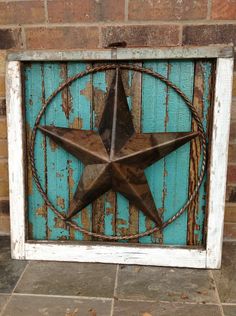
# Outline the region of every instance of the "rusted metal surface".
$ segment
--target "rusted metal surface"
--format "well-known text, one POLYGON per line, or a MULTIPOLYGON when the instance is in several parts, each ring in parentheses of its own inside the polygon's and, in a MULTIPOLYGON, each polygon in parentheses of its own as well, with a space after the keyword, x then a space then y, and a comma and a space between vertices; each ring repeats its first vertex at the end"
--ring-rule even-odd
MULTIPOLYGON (((138 72, 142 72, 159 79, 176 92, 185 102, 191 111, 193 117, 197 123, 199 133, 187 133, 171 133, 172 139, 166 139, 160 144, 156 144, 160 139, 158 133, 150 134, 146 134, 144 138, 145 146, 143 153, 144 159, 140 167, 133 166, 134 157, 138 158, 138 162, 142 161, 141 157, 142 155, 139 150, 132 153, 133 147, 133 142, 140 140, 136 133, 131 134, 130 130, 134 130, 132 124, 128 121, 129 129, 126 130, 125 136, 131 136, 127 140, 130 140, 131 148, 124 146, 124 152, 122 152, 123 148, 119 149, 122 143, 115 141, 108 130, 108 145, 110 141, 111 147, 106 146, 107 157, 104 156, 100 157, 96 154, 91 154, 91 150, 85 150, 88 158, 93 160, 106 161, 98 164, 103 165, 102 168, 96 171, 97 176, 95 180, 95 187, 97 184, 97 178, 103 182, 103 177, 105 174, 105 187, 110 180, 110 187, 113 187, 124 194, 123 189, 119 187, 119 183, 115 183, 110 170, 114 170, 115 177, 123 181, 127 187, 127 192, 124 192, 128 198, 134 199, 135 204, 142 208, 142 211, 147 213, 149 217, 155 221, 156 226, 145 232, 137 234, 122 236, 108 236, 90 231, 80 227, 77 223, 72 220, 67 218, 67 222, 70 226, 79 231, 90 236, 111 240, 120 240, 125 239, 130 240, 149 235, 160 230, 160 225, 163 229, 179 217, 191 203, 196 195, 201 184, 204 174, 206 162, 206 138, 202 124, 197 112, 191 102, 183 92, 175 85, 166 78, 158 73, 151 70, 134 65, 122 65, 111 64, 107 65, 103 65, 88 69, 70 78, 64 83, 59 86, 43 105, 35 122, 35 126, 32 132, 30 155, 30 160, 33 174, 36 184, 46 203, 63 222, 66 219, 55 207, 48 199, 40 184, 34 162, 34 144, 37 130, 38 130, 40 121, 47 107, 54 97, 68 85, 74 81, 87 75, 98 72, 119 68, 123 70, 132 70, 138 72), (153 159, 148 156, 153 156, 153 152, 158 156, 155 161, 163 157, 163 151, 165 155, 196 136, 200 135, 203 153, 203 157, 201 171, 193 194, 178 212, 168 219, 162 224, 156 208, 152 207, 153 199, 149 200, 151 194, 145 178, 142 173, 145 167, 153 163, 153 159), (135 177, 136 171, 140 176, 140 180, 136 183, 137 177, 135 177), (178 139, 181 134, 178 145, 172 145, 176 143, 176 136, 178 139), (139 193, 144 193, 144 199, 139 193), (131 178, 131 186, 128 184, 131 178), (150 201, 146 204, 146 198, 150 201), (137 188, 137 192, 132 191, 137 188), (113 154, 110 157, 109 153, 113 154), (150 151, 150 144, 152 148, 150 151)), ((60 145, 69 146, 62 141, 66 132, 65 129, 60 129, 58 134, 54 135, 54 140, 58 139, 60 145), (65 131, 61 135, 61 130, 65 131)), ((73 154, 83 151, 80 146, 76 146, 72 141, 73 154)), ((86 204, 90 198, 88 190, 83 198, 82 204, 86 204)), ((49 127, 44 127, 44 132, 50 133, 57 128, 49 127)), ((116 71, 116 78, 113 82, 118 86, 120 73, 116 71)), ((73 212, 77 213, 72 207, 69 217, 71 217, 73 212)), ((86 180, 86 185, 89 187, 91 183, 86 180)), ((82 188, 79 185, 76 194, 82 188)), ((113 125, 109 127, 114 131, 113 125)), ((101 144, 101 137, 97 135, 100 139, 99 143, 101 144)), ((126 117, 131 117, 126 112, 126 117)), ((91 133, 93 140, 95 135, 91 133)), ((114 95, 114 99, 118 97, 114 95)), ((74 134, 73 128, 71 131, 74 134)))

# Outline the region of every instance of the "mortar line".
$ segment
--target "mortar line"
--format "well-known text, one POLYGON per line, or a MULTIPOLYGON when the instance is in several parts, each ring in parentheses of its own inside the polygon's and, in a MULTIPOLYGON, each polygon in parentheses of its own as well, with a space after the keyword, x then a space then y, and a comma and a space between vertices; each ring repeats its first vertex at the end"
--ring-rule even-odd
POLYGON ((48 5, 47 0, 44 0, 44 5, 45 19, 46 24, 50 23, 49 22, 48 13, 48 5))
POLYGON ((125 4, 123 5, 125 5, 124 10, 124 19, 126 23, 128 20, 128 14, 129 8, 128 10, 129 4, 129 0, 125 0, 125 4))
MULTIPOLYGON (((110 27, 118 27, 123 26, 121 27, 134 26, 159 26, 163 25, 174 26, 178 26, 182 25, 185 26, 212 25, 212 26, 217 25, 236 25, 236 20, 184 20, 180 21, 180 20, 167 21, 167 20, 163 21, 159 20, 155 21, 151 20, 143 21, 132 21, 128 21, 110 22, 104 22, 100 21, 96 22, 90 22, 86 23, 81 22, 53 23, 37 23, 33 24, 29 23, 22 23, 21 26, 27 28, 39 28, 70 27, 95 27, 99 26, 110 27)), ((20 29, 19 25, 13 24, 5 24, 0 26, 1 29, 5 29, 9 28, 16 29, 20 29)))
POLYGON ((21 34, 23 45, 23 49, 27 49, 26 40, 25 28, 24 25, 21 29, 21 34))
POLYGON ((110 316, 113 316, 114 310, 114 306, 115 300, 117 296, 117 291, 118 281, 119 265, 120 264, 117 264, 116 273, 115 280, 114 289, 112 302, 111 307, 111 312, 110 316))
POLYGON ((212 0, 208 0, 207 9, 207 20, 210 20, 211 18, 212 3, 212 0))
POLYGON ((215 280, 213 273, 211 270, 208 270, 208 272, 213 281, 215 289, 215 293, 217 300, 219 303, 220 313, 221 311, 222 316, 224 316, 223 308, 222 305, 219 294, 217 286, 215 280))

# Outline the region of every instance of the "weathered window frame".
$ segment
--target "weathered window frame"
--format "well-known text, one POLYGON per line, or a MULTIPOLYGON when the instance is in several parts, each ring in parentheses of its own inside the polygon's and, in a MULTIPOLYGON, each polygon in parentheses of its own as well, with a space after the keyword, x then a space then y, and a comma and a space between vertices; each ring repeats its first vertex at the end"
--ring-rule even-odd
POLYGON ((233 46, 208 46, 210 47, 186 48, 141 48, 126 48, 86 51, 82 50, 70 51, 36 51, 10 52, 8 58, 6 79, 7 97, 8 145, 11 227, 11 252, 14 259, 67 261, 84 262, 94 262, 151 265, 202 268, 219 268, 221 264, 221 259, 223 232, 225 197, 230 117, 233 70, 233 46), (187 59, 189 58, 210 58, 216 59, 216 76, 211 146, 210 167, 209 173, 210 179, 208 205, 208 216, 206 248, 195 248, 141 245, 143 246, 101 244, 80 244, 76 242, 26 241, 26 215, 24 160, 23 99, 22 95, 21 62, 27 61, 111 60, 175 59, 187 59))

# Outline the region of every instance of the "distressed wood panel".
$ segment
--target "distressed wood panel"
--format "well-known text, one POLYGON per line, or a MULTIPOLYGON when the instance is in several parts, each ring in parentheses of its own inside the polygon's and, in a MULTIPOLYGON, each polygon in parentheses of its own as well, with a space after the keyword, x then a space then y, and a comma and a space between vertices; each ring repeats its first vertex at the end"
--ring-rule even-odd
MULTIPOLYGON (((191 131, 192 124, 191 115, 184 102, 171 88, 167 87, 164 83, 145 74, 125 70, 122 75, 128 102, 132 113, 136 131, 149 132, 191 131)), ((108 89, 112 76, 112 70, 105 73, 98 73, 88 76, 76 81, 59 93, 47 109, 45 117, 40 124, 44 124, 96 130, 103 110, 108 89)), ((191 166, 190 151, 190 144, 186 144, 165 158, 159 161, 145 171, 152 192, 158 209, 164 220, 172 216, 186 201, 191 191, 191 184, 188 179, 189 174, 194 178, 192 170, 196 170, 196 165, 191 166)), ((109 191, 77 215, 76 220, 78 224, 87 229, 111 235, 120 234, 131 234, 144 231, 154 226, 152 221, 148 219, 121 195, 109 191)), ((82 163, 47 139, 47 140, 38 132, 36 150, 39 156, 41 167, 37 165, 39 172, 43 175, 46 170, 48 176, 41 180, 52 202, 62 213, 66 212, 69 206, 69 202, 75 191, 83 169, 82 163)), ((42 99, 46 98, 67 78, 85 69, 91 65, 84 62, 74 62, 60 63, 52 62, 48 63, 33 63, 25 68, 26 83, 25 94, 27 124, 32 127, 42 103, 42 99), (33 95, 35 107, 29 107, 33 95), (38 82, 42 83, 40 88, 38 82)), ((202 186, 196 205, 198 209, 189 210, 163 231, 131 242, 185 245, 188 239, 189 244, 201 244, 204 219, 205 188, 202 186), (193 228, 190 232, 190 221, 199 226, 198 235, 193 228)), ((30 202, 31 196, 29 194, 29 223, 33 222, 30 239, 47 239, 96 240, 70 228, 56 218, 50 209, 46 210, 41 195, 32 194, 34 201, 30 202), (39 217, 37 206, 45 208, 41 211, 44 216, 39 217)), ((189 98, 196 100, 198 84, 196 71, 194 76, 194 69, 198 69, 193 61, 163 61, 144 61, 143 66, 154 70, 167 77, 184 91, 189 98)), ((207 63, 202 81, 204 86, 203 93, 203 111, 202 115, 206 128, 208 123, 207 110, 210 101, 208 97, 210 85, 211 63, 207 63)), ((29 171, 28 183, 33 182, 29 171)), ((28 141, 30 134, 30 128, 27 133, 28 141)))
MULTIPOLYGON (((25 98, 26 120, 26 134, 27 154, 28 152, 32 129, 37 116, 41 108, 45 96, 43 80, 43 64, 36 62, 38 63, 27 64, 24 73, 25 87, 24 92, 25 98)), ((47 210, 44 201, 39 192, 33 179, 31 169, 28 162, 27 169, 27 175, 28 191, 27 206, 30 211, 28 214, 28 234, 30 239, 42 240, 47 238, 47 210)), ((45 162, 42 158, 42 154, 45 159, 45 152, 46 148, 45 137, 38 133, 36 138, 35 147, 35 153, 37 157, 35 162, 38 172, 39 170, 42 187, 46 191, 45 162)), ((43 119, 43 123, 45 123, 45 119, 43 119)), ((29 162, 29 154, 27 159, 29 162)))
MULTIPOLYGON (((198 61, 195 65, 194 94, 193 102, 202 121, 204 129, 209 137, 209 125, 211 125, 211 109, 210 105, 212 96, 212 74, 213 64, 208 61, 198 61)), ((188 220, 187 243, 190 245, 198 245, 202 243, 206 208, 206 190, 207 180, 205 175, 205 177, 198 194, 193 202, 188 209, 188 220)), ((201 148, 199 137, 191 142, 190 157, 189 182, 189 195, 193 193, 195 187, 196 187, 201 166, 202 159, 201 148)), ((192 130, 197 130, 197 124, 193 119, 192 124, 192 130)))

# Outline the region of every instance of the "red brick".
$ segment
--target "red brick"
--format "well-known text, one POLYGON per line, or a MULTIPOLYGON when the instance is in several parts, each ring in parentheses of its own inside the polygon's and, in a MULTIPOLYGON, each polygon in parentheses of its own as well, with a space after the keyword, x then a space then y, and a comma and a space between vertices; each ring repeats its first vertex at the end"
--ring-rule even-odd
POLYGON ((232 239, 232 240, 236 238, 236 223, 228 223, 228 222, 224 224, 224 238, 229 239, 229 240, 232 239))
POLYGON ((227 179, 227 183, 236 183, 236 165, 234 165, 228 164, 228 172, 227 179))
POLYGON ((234 0, 213 0, 212 3, 212 18, 215 19, 231 20, 235 20, 236 18, 236 1, 234 0))
POLYGON ((6 100, 4 99, 0 99, 0 116, 5 116, 6 114, 6 100))
POLYGON ((124 16, 125 0, 118 0, 114 1, 108 0, 71 0, 54 0, 52 1, 48 0, 48 11, 49 21, 54 23, 69 22, 87 22, 110 21, 119 21, 124 20, 124 16))
POLYGON ((196 1, 192 0, 184 0, 180 1, 176 0, 148 0, 150 1, 142 0, 129 0, 129 7, 128 18, 131 20, 182 20, 198 19, 202 19, 206 18, 207 12, 207 0, 200 0, 196 1))
POLYGON ((57 27, 53 28, 32 28, 26 29, 26 38, 27 48, 32 49, 71 49, 82 48, 86 49, 91 48, 97 48, 99 44, 99 33, 97 27, 57 27))
MULTIPOLYGON (((236 98, 233 98, 232 102, 231 113, 231 118, 232 120, 236 120, 236 98)), ((235 141, 236 139, 236 130, 235 131, 235 141)), ((235 128, 236 129, 236 125, 235 128)))
POLYGON ((188 45, 200 45, 219 44, 223 44, 232 43, 236 44, 236 25, 230 24, 224 24, 220 25, 188 25, 183 27, 183 44, 188 45))
POLYGON ((7 140, 5 139, 0 139, 0 158, 7 158, 8 153, 7 150, 7 140))
POLYGON ((230 144, 229 147, 229 155, 228 162, 231 163, 236 163, 236 144, 230 144))
POLYGON ((0 2, 0 24, 20 24, 35 23, 39 23, 44 22, 45 18, 44 5, 44 1, 15 1, 9 2, 5 1, 7 2, 0 2))
POLYGON ((230 143, 236 143, 236 121, 231 121, 230 130, 230 143))
POLYGON ((235 215, 236 213, 236 185, 227 185, 226 196, 226 201, 229 202, 235 202, 235 215))
POLYGON ((179 27, 175 25, 156 25, 158 26, 150 25, 131 25, 127 26, 108 26, 102 28, 102 44, 104 48, 109 44, 115 42, 120 42, 124 41, 127 42, 127 46, 171 46, 179 44, 179 27))
POLYGON ((6 118, 2 117, 0 119, 0 139, 6 139, 7 135, 7 129, 6 118))
POLYGON ((18 48, 22 48, 23 46, 22 38, 21 33, 21 29, 0 29, 0 49, 5 49, 18 48))

